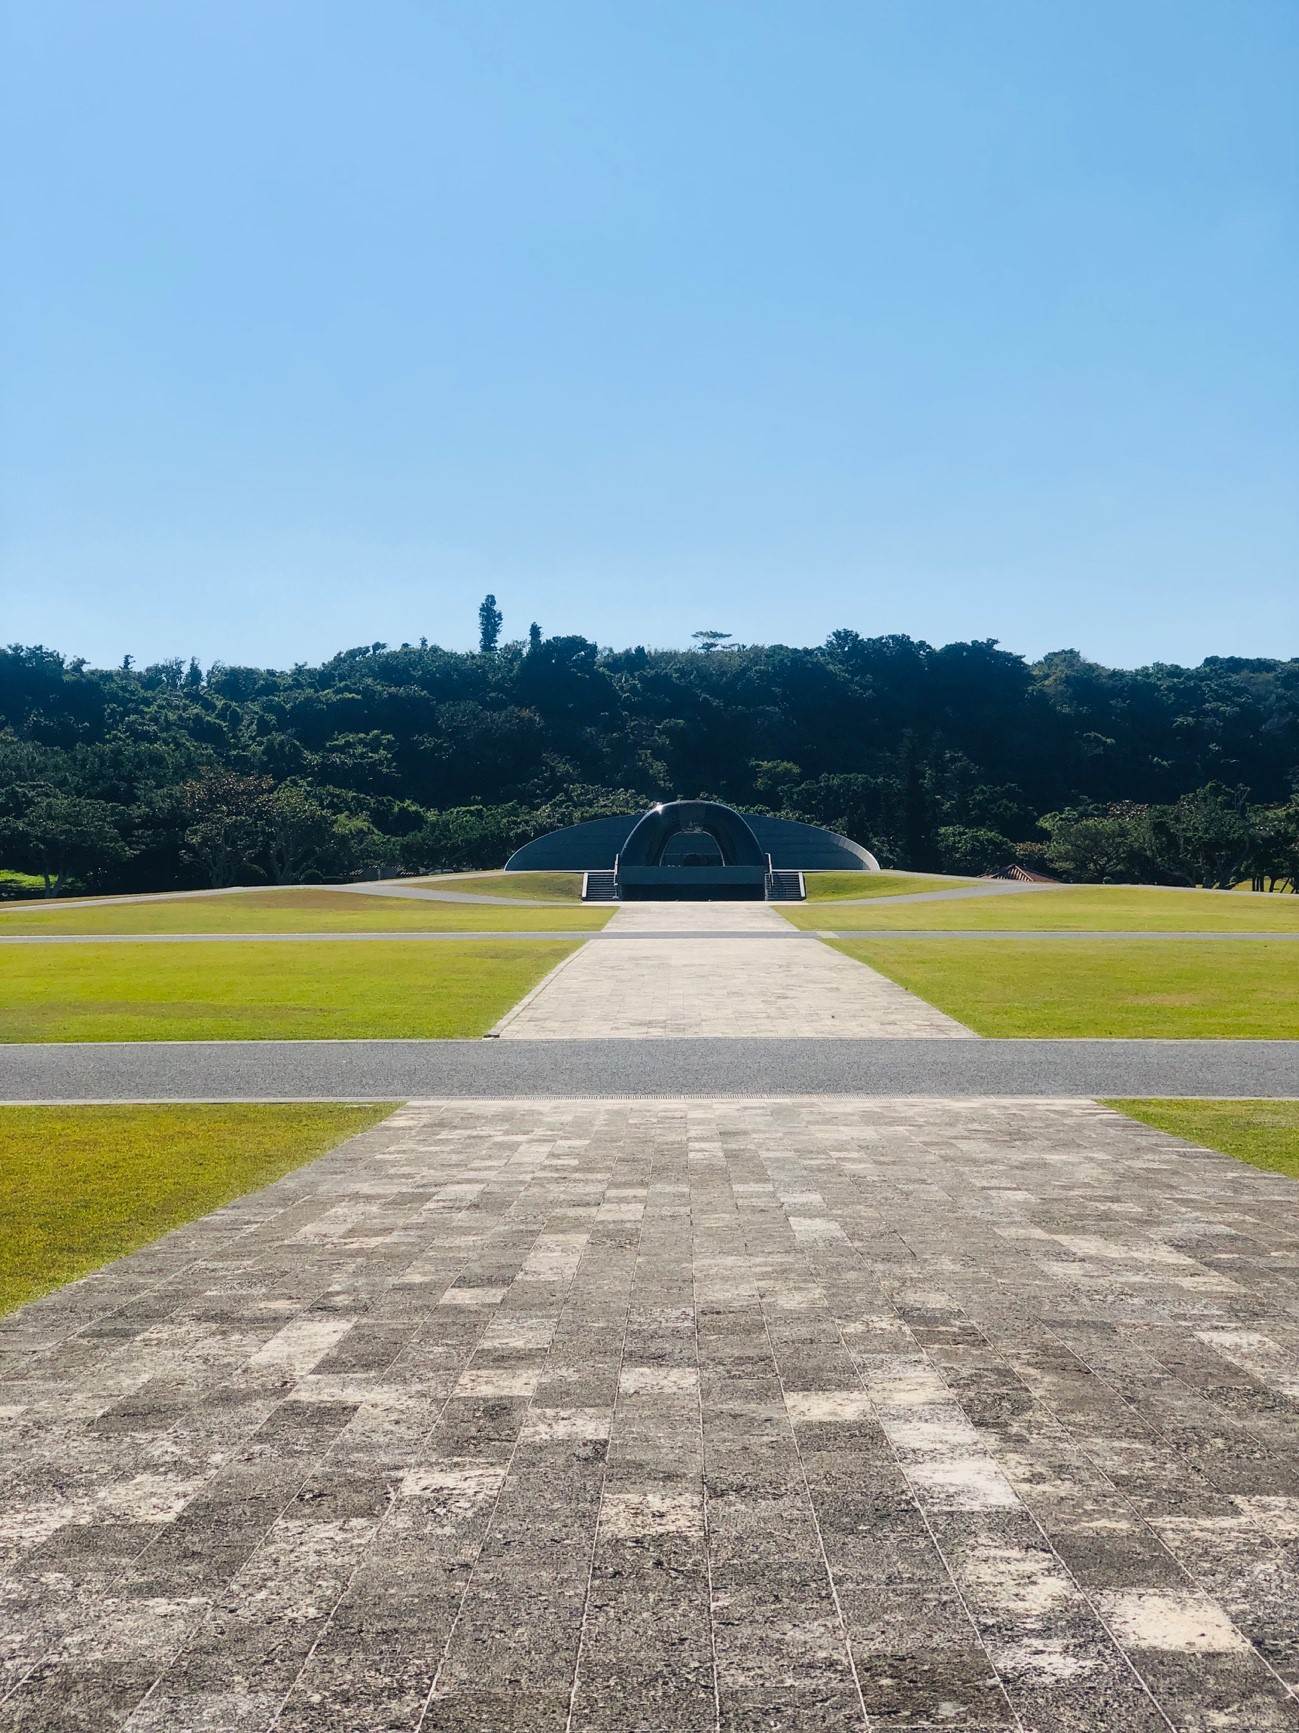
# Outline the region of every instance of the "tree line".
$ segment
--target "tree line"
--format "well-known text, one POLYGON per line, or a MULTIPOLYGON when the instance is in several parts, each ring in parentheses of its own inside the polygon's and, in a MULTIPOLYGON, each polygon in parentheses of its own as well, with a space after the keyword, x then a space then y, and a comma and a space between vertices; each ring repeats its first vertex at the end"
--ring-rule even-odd
POLYGON ((50 894, 309 882, 381 874, 497 866, 520 843, 568 822, 641 809, 655 799, 693 795, 828 826, 866 844, 888 867, 978 873, 1017 863, 1073 880, 1294 888, 1299 877, 1299 660, 1210 657, 1198 666, 1110 670, 1066 649, 1031 663, 988 640, 935 646, 900 635, 868 637, 844 628, 816 647, 736 645, 709 631, 692 650, 608 649, 573 634, 501 642, 501 614, 490 596, 479 611, 480 649, 464 654, 431 644, 367 645, 287 670, 172 661, 99 670, 38 645, 0 650, 0 877, 13 889, 50 894))

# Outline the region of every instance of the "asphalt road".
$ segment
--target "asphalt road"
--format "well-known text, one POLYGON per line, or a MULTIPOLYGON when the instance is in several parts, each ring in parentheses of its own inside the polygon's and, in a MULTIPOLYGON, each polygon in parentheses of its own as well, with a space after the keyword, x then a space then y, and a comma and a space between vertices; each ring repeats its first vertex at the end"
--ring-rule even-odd
POLYGON ((43 1044, 0 1047, 0 1100, 12 1102, 60 1100, 633 1097, 841 1094, 888 1096, 1222 1096, 1299 1097, 1299 1041, 780 1039, 705 1038, 575 1041, 365 1041, 43 1044))

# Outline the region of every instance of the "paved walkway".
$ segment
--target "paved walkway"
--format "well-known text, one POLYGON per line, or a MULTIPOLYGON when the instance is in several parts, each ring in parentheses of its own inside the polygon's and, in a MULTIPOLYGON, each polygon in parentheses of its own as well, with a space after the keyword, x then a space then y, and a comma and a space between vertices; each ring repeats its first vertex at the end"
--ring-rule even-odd
POLYGON ((0 1053, 3 1097, 431 1095, 301 1171, 0 1322, 0 1733, 938 1733, 1264 1733, 1299 1726, 1299 1192, 1291 1182, 1181 1144, 1073 1096, 1089 1093, 1299 1093, 1299 1043, 988 1042, 759 905, 627 906, 485 1042, 206 1043, 12 1047, 0 1053))
POLYGON ((0 1328, 8 1448, 0 1494, 3 1729, 51 1733, 377 1733, 528 1729, 530 1733, 822 1733, 835 1729, 1019 1729, 1023 1733, 1260 1733, 1299 1726, 1299 1427, 1299 1240, 1293 1183, 1190 1147, 1082 1101, 755 1100, 714 1103, 416 1103, 312 1166, 9 1318, 0 1328))
POLYGON ((497 1026, 503 1039, 551 1040, 686 1037, 916 1037, 973 1040, 971 1031, 868 967, 828 948, 814 937, 789 936, 789 927, 774 908, 763 904, 650 903, 620 907, 598 945, 584 945, 497 1026), (761 933, 781 934, 781 944, 757 945, 747 941, 761 933), (646 938, 644 934, 679 931, 679 939, 646 938), (730 929, 734 937, 712 936, 730 929))

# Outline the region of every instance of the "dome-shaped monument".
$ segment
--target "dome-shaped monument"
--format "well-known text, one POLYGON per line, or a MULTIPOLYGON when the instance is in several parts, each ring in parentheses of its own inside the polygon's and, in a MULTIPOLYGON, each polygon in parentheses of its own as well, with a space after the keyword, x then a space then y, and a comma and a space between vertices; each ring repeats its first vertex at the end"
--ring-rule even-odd
POLYGON ((667 864, 687 864, 683 861, 666 859, 671 844, 679 838, 700 838, 714 843, 722 865, 766 868, 766 856, 749 824, 737 811, 720 803, 702 800, 679 800, 655 805, 638 821, 621 848, 620 855, 623 867, 657 867, 667 864))
POLYGON ((699 898, 760 899, 766 897, 770 863, 748 823, 738 812, 720 803, 701 800, 680 800, 654 805, 634 827, 621 848, 616 865, 616 894, 625 900, 699 898))
POLYGON ((626 815, 587 821, 538 838, 516 851, 506 863, 506 871, 580 871, 585 874, 584 897, 588 900, 630 899, 749 900, 799 900, 804 896, 803 871, 879 871, 875 857, 851 839, 800 821, 741 813, 723 803, 704 800, 677 800, 657 804, 642 816, 626 815))

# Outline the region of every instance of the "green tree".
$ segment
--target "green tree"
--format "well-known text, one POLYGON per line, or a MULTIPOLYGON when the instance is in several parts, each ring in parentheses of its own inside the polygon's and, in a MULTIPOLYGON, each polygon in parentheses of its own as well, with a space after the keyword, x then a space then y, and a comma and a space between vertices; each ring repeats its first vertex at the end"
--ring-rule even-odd
POLYGON ((333 825, 327 855, 340 876, 366 876, 376 878, 393 875, 401 864, 403 839, 384 834, 367 818, 358 814, 346 814, 336 818, 333 825))
POLYGON ((825 827, 869 847, 885 865, 907 865, 903 788, 895 777, 843 773, 826 775, 787 790, 782 812, 825 827))
POLYGON ((480 605, 478 617, 479 621, 479 652, 487 656, 496 652, 498 646, 503 622, 503 614, 497 606, 495 596, 488 593, 480 605))
POLYGON ((316 867, 338 839, 336 819, 305 787, 285 783, 266 796, 264 804, 266 857, 272 882, 279 886, 299 883, 304 874, 316 867))
POLYGON ((455 871, 500 866, 514 849, 541 831, 534 814, 520 806, 512 804, 491 807, 478 805, 450 809, 429 815, 427 825, 399 840, 402 864, 416 872, 455 871))
POLYGON ((1108 669, 1058 650, 1031 666, 991 642, 933 646, 900 634, 868 638, 846 627, 817 647, 735 645, 726 634, 707 634, 690 649, 605 651, 589 639, 528 633, 522 645, 504 645, 491 601, 491 654, 372 642, 290 669, 159 663, 97 670, 39 646, 0 648, 0 812, 12 852, 31 802, 53 792, 110 805, 128 854, 70 868, 100 889, 163 889, 233 872, 257 880, 277 870, 315 875, 374 869, 335 837, 313 860, 275 869, 265 827, 247 812, 193 810, 190 785, 216 774, 300 785, 329 814, 356 820, 362 837, 447 835, 442 814, 466 808, 509 817, 470 825, 454 845, 496 865, 513 837, 590 803, 592 790, 632 811, 654 797, 710 791, 742 805, 751 801, 846 832, 892 866, 939 866, 941 828, 991 831, 1021 846, 1044 813, 1057 822, 1040 846, 1042 868, 1077 878, 1216 883, 1235 874, 1283 884, 1284 834, 1272 835, 1299 771, 1299 660, 1209 657, 1197 668, 1108 669), (1201 794, 1213 782, 1229 797, 1201 794))
POLYGON ((1001 833, 989 829, 966 826, 942 826, 937 833, 939 858, 943 872, 969 876, 978 876, 1004 867, 1015 859, 1015 845, 1001 833))
POLYGON ((239 882, 265 852, 270 834, 270 798, 273 786, 270 779, 219 770, 186 785, 181 792, 187 823, 182 836, 187 856, 203 868, 212 888, 226 888, 239 882))
POLYGON ((759 795, 777 810, 783 805, 788 791, 800 782, 802 775, 799 765, 783 760, 757 760, 752 763, 753 784, 759 795))
POLYGON ((21 819, 6 821, 2 828, 6 849, 18 854, 20 861, 42 877, 45 898, 55 898, 61 893, 70 874, 92 873, 124 859, 129 852, 119 830, 121 810, 104 801, 51 790, 32 799, 21 819))
POLYGON ((378 730, 336 734, 311 761, 319 781, 329 787, 346 789, 372 795, 395 790, 400 783, 395 760, 396 740, 390 735, 378 730))
POLYGON ((1256 840, 1247 810, 1247 789, 1211 782, 1185 795, 1171 805, 1151 809, 1149 816, 1151 851, 1159 866, 1178 882, 1210 888, 1231 889, 1247 874, 1256 840))
POLYGON ((1284 806, 1252 807, 1248 814, 1253 836, 1249 867, 1253 888, 1260 891, 1288 890, 1299 892, 1299 794, 1284 806))
POLYGON ((1135 883, 1151 877, 1147 812, 1144 807, 1116 805, 1101 813, 1066 811, 1047 815, 1039 822, 1049 839, 1042 853, 1050 870, 1071 881, 1091 883, 1135 883))

